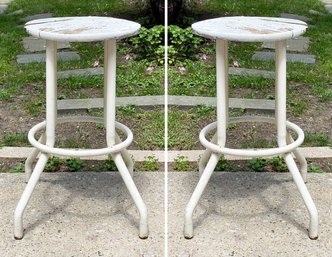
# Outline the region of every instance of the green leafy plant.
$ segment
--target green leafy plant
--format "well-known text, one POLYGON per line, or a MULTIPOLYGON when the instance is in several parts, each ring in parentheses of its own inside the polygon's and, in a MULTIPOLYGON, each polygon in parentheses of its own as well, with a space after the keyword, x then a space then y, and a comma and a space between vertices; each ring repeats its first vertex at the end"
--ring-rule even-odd
POLYGON ((24 165, 21 163, 17 165, 11 168, 10 168, 9 172, 12 173, 23 173, 24 171, 24 165))
POLYGON ((62 165, 64 164, 64 160, 63 160, 56 156, 52 156, 48 161, 45 167, 45 171, 49 172, 53 172, 58 171, 60 170, 61 166, 62 165))
POLYGON ((26 133, 21 133, 11 132, 6 134, 5 134, 1 143, 0 142, 0 147, 5 146, 25 146, 29 145, 28 138, 26 133))
POLYGON ((312 163, 311 162, 308 166, 308 172, 313 173, 322 173, 323 171, 319 167, 312 163))
POLYGON ((277 157, 274 157, 267 162, 273 167, 271 168, 275 171, 281 172, 284 171, 286 171, 288 170, 288 168, 285 162, 284 163, 284 159, 279 156, 275 156, 277 157))
POLYGON ((141 169, 147 171, 155 171, 159 170, 160 166, 161 165, 157 162, 160 161, 154 155, 144 156, 144 161, 142 162, 141 169))
POLYGON ((198 105, 196 111, 197 109, 197 113, 201 116, 205 116, 209 114, 214 111, 215 111, 215 107, 206 105, 198 105))
POLYGON ((236 170, 234 165, 232 163, 225 159, 224 155, 221 155, 221 156, 216 166, 215 170, 218 171, 234 171, 236 170))
POLYGON ((118 111, 122 113, 120 114, 129 115, 133 115, 136 111, 136 107, 133 105, 124 105, 126 106, 122 106, 118 107, 118 111))
POLYGON ((163 41, 164 33, 164 26, 160 25, 158 25, 149 29, 142 27, 138 35, 129 39, 129 41, 140 58, 145 59, 143 58, 150 59, 158 59, 162 56, 163 59, 163 50, 164 40, 163 41))
POLYGON ((188 162, 188 157, 179 155, 174 159, 174 170, 179 171, 186 171, 190 170, 191 166, 189 160, 188 162))
POLYGON ((104 166, 107 172, 108 171, 116 171, 118 170, 116 165, 111 155, 108 155, 108 157, 104 162, 104 166))
POLYGON ((81 169, 84 165, 84 161, 77 158, 70 158, 65 160, 65 164, 67 165, 69 171, 74 172, 75 172, 81 169))
MULTIPOLYGON (((168 56, 169 64, 174 64, 178 60, 193 59, 198 51, 198 46, 205 40, 202 38, 194 35, 190 27, 183 29, 175 25, 169 25, 168 28, 168 56)), ((147 59, 151 61, 155 60, 160 65, 164 64, 164 56, 165 52, 164 43, 164 26, 158 25, 149 29, 142 27, 138 35, 129 39, 129 41, 133 47, 140 59, 147 59)))
POLYGON ((267 164, 268 163, 266 159, 260 158, 256 158, 254 159, 249 161, 249 164, 251 168, 252 169, 257 172, 260 172, 264 170, 267 164))

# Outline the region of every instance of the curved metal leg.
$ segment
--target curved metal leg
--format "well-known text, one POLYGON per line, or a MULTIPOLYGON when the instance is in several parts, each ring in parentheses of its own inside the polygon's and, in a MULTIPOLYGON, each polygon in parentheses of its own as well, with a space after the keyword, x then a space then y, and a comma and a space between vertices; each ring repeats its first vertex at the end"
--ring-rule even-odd
POLYGON ((138 191, 136 186, 132 178, 120 153, 117 153, 112 155, 114 161, 123 179, 125 184, 137 207, 140 215, 139 234, 140 238, 144 239, 148 237, 148 218, 147 209, 145 203, 144 203, 142 198, 138 191))
MULTIPOLYGON (((308 167, 307 162, 303 154, 296 148, 295 148, 292 153, 295 155, 296 159, 299 162, 300 166, 300 172, 303 179, 306 184, 307 180, 307 171, 308 167)), ((288 144, 294 142, 294 141, 290 133, 287 133, 287 142, 288 144)))
POLYGON ((14 235, 15 239, 22 239, 23 237, 23 214, 26 207, 29 201, 35 187, 39 180, 40 176, 43 171, 49 157, 49 155, 47 154, 42 154, 39 159, 33 172, 23 193, 15 210, 14 219, 14 235))
MULTIPOLYGON (((121 154, 131 176, 132 178, 133 176, 134 164, 133 160, 130 155, 127 149, 123 149, 122 151, 121 149, 121 154)), ((115 135, 115 140, 116 144, 121 143, 122 141, 117 133, 115 135)))
POLYGON ((212 153, 210 158, 203 173, 186 207, 185 214, 184 235, 185 238, 189 239, 193 238, 194 233, 193 232, 193 220, 192 218, 193 212, 197 205, 199 200, 202 195, 213 172, 219 160, 220 155, 215 153, 212 153))
MULTIPOLYGON (((203 154, 199 161, 199 176, 201 177, 204 170, 211 156, 212 152, 210 149, 206 149, 203 154)), ((216 132, 211 140, 212 143, 216 144, 217 142, 217 134, 216 132)))
MULTIPOLYGON (((35 148, 33 150, 28 157, 25 162, 25 178, 27 184, 29 180, 30 179, 32 171, 33 170, 32 167, 33 162, 35 161, 37 157, 40 152, 39 149, 35 148)), ((38 141, 43 144, 47 143, 46 142, 46 138, 45 133, 43 133, 38 141)))
POLYGON ((309 238, 312 239, 317 239, 318 237, 318 213, 315 205, 303 180, 298 169, 296 164, 291 154, 286 154, 284 157, 286 163, 295 183, 302 197, 310 215, 309 234, 309 238))

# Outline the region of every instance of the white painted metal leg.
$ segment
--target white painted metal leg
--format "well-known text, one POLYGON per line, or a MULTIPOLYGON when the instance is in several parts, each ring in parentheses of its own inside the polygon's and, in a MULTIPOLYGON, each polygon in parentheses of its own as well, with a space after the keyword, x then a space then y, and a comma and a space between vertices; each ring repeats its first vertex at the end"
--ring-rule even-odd
POLYGON ((105 41, 104 72, 104 117, 106 129, 106 134, 107 146, 113 146, 115 143, 115 119, 116 111, 115 107, 116 95, 116 39, 107 40, 105 41))
MULTIPOLYGON (((134 163, 132 158, 129 153, 127 149, 123 149, 122 151, 121 149, 121 154, 127 166, 129 172, 131 176, 132 177, 133 177, 134 163)), ((122 142, 118 134, 116 132, 115 139, 115 143, 118 144, 122 142)))
POLYGON ((48 159, 48 155, 46 154, 41 154, 41 155, 31 176, 23 193, 15 210, 14 219, 14 235, 15 239, 22 239, 23 237, 23 214, 26 207, 30 199, 34 189, 38 182, 41 174, 43 171, 48 159))
POLYGON ((287 134, 286 125, 286 71, 286 40, 276 42, 276 90, 276 108, 275 112, 277 127, 277 132, 278 146, 282 146, 286 145, 286 136, 287 134))
MULTIPOLYGON (((287 144, 287 137, 289 137, 286 128, 286 40, 276 42, 276 114, 277 122, 278 144, 279 146, 283 146, 287 144)), ((301 195, 308 210, 310 215, 309 236, 312 239, 318 239, 318 213, 314 203, 302 178, 294 160, 291 154, 287 153, 284 157, 286 163, 296 185, 301 195)))
MULTIPOLYGON (((307 178, 307 169, 308 167, 307 162, 304 156, 299 150, 300 149, 295 148, 292 152, 295 156, 297 161, 300 165, 300 172, 303 179, 306 184, 307 178)), ((294 141, 290 133, 287 133, 287 144, 294 142, 294 141)))
POLYGON ((226 143, 226 134, 228 123, 228 115, 229 117, 228 109, 229 105, 228 88, 228 51, 227 47, 228 43, 224 40, 216 39, 216 68, 217 90, 217 142, 219 146, 224 147, 226 143))
POLYGON ((295 183, 303 199, 310 216, 309 233, 310 240, 311 239, 317 239, 318 237, 318 213, 315 205, 303 180, 300 174, 296 164, 291 154, 286 154, 284 157, 286 163, 295 183))
MULTIPOLYGON (((57 79, 56 75, 57 65, 57 58, 56 54, 57 50, 57 43, 52 41, 47 40, 46 43, 46 124, 47 122, 45 135, 46 139, 46 144, 49 146, 54 146, 55 138, 55 130, 57 115, 57 79)), ((23 214, 31 196, 34 189, 47 162, 49 155, 47 154, 42 154, 38 161, 18 204, 14 216, 14 237, 17 239, 23 239, 23 214)), ((28 167, 30 164, 30 159, 28 162, 28 167)), ((36 151, 32 154, 35 155, 36 151)))
MULTIPOLYGON (((202 156, 199 161, 199 176, 201 177, 202 174, 211 156, 212 152, 211 150, 207 148, 204 152, 202 156)), ((216 132, 211 140, 212 143, 216 144, 217 142, 217 135, 216 132)))
MULTIPOLYGON (((229 104, 228 93, 228 56, 227 41, 218 39, 216 41, 216 56, 217 98, 217 131, 214 140, 220 147, 224 147, 226 143, 226 132, 228 124, 228 108, 229 104)), ((193 212, 196 207, 201 196, 220 158, 220 154, 214 153, 209 153, 210 150, 206 150, 203 157, 200 163, 200 169, 203 168, 204 163, 208 157, 206 156, 211 155, 207 164, 203 172, 200 171, 201 176, 199 181, 186 207, 185 214, 184 237, 188 239, 192 238, 194 234, 193 231, 193 222, 192 218, 193 212)))
POLYGON ((129 173, 127 168, 120 153, 115 153, 117 154, 112 154, 113 159, 121 175, 128 190, 134 201, 135 205, 136 205, 140 215, 139 233, 139 237, 143 239, 147 238, 148 236, 148 218, 147 209, 145 203, 144 203, 132 178, 129 173))
MULTIPOLYGON (((37 157, 40 152, 40 150, 36 148, 34 148, 28 157, 25 162, 25 175, 26 183, 28 182, 31 176, 32 170, 33 170, 32 167, 33 162, 35 161, 37 157)), ((45 133, 43 133, 38 141, 43 144, 47 143, 46 142, 46 137, 45 133)))
POLYGON ((185 212, 184 234, 185 238, 189 239, 193 238, 194 234, 193 223, 193 218, 192 218, 194 210, 196 207, 200 199, 215 168, 219 160, 220 156, 219 154, 213 153, 212 153, 210 158, 203 173, 186 207, 185 212))
MULTIPOLYGON (((115 78, 116 74, 116 39, 110 40, 105 40, 105 58, 104 77, 105 81, 104 90, 104 115, 106 130, 106 138, 108 147, 113 146, 116 142, 115 120, 116 82, 115 78)), ((123 179, 125 184, 137 207, 140 214, 140 218, 139 235, 140 238, 148 238, 148 221, 147 208, 140 195, 120 152, 112 154, 113 159, 123 179)), ((125 158, 127 159, 129 154, 124 151, 125 158)))

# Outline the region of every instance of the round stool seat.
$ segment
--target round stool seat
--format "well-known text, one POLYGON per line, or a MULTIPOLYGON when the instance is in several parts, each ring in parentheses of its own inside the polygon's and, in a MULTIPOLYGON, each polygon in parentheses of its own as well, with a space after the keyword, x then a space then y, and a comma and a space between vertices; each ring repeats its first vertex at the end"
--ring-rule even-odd
POLYGON ((193 31, 198 35, 212 39, 220 39, 234 41, 252 42, 275 41, 283 40, 299 36, 305 32, 307 28, 307 23, 298 20, 281 18, 261 17, 250 17, 236 16, 234 17, 225 17, 210 19, 195 23, 192 26, 193 31))
POLYGON ((109 17, 103 17, 87 16, 85 17, 74 17, 50 18, 34 20, 26 23, 25 27, 28 33, 37 38, 42 38, 48 40, 74 42, 82 42, 101 41, 109 39, 117 39, 134 35, 140 30, 140 24, 131 21, 109 17))

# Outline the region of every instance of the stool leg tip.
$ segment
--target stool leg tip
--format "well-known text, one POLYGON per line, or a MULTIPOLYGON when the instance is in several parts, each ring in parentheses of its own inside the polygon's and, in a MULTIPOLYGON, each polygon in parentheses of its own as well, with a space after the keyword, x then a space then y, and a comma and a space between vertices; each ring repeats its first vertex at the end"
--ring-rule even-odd
POLYGON ((318 238, 318 236, 310 236, 308 237, 312 240, 317 240, 318 238))

